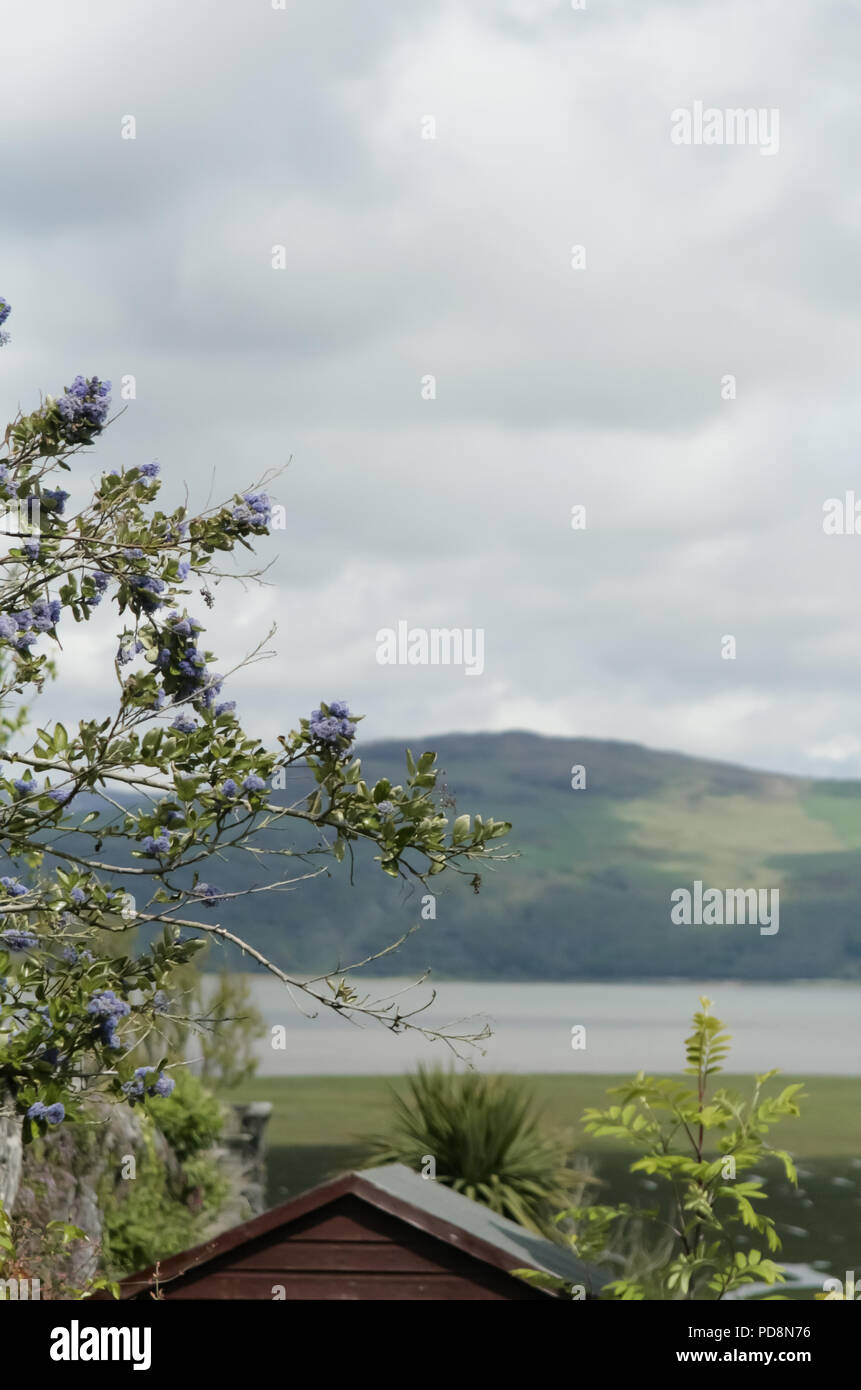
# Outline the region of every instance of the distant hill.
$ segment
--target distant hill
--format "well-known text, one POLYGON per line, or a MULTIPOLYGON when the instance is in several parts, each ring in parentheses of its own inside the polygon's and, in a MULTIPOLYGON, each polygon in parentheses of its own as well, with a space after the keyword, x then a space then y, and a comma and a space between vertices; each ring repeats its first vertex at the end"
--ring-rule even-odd
MULTIPOLYGON (((448 735, 414 744, 435 749, 457 808, 513 821, 509 844, 521 857, 484 876, 481 894, 475 897, 465 881, 442 882, 436 916, 397 953, 398 968, 431 965, 437 972, 463 978, 555 980, 660 977, 760 979, 861 976, 861 783, 811 780, 770 774, 620 742, 542 737, 524 732, 448 735), (676 927, 670 920, 670 894, 677 886, 691 888, 697 878, 710 888, 780 888, 780 929, 776 936, 762 936, 755 926, 676 927), (577 763, 586 769, 586 789, 571 790, 571 768, 577 763)), ((417 900, 362 864, 354 890, 333 879, 285 901, 284 939, 302 963, 317 966, 337 960, 339 947, 355 959, 381 946, 418 917, 417 900)), ((385 741, 360 750, 369 779, 402 766, 402 744, 385 741)))
MULTIPOLYGON (((818 781, 764 773, 619 742, 541 737, 524 731, 495 734, 452 734, 412 742, 413 752, 434 749, 457 809, 513 821, 509 845, 520 857, 484 874, 480 895, 472 893, 468 879, 446 875, 430 884, 437 892, 436 916, 380 967, 388 975, 430 967, 440 976, 500 980, 558 980, 657 977, 760 979, 861 976, 861 782, 818 781), (711 888, 780 888, 779 934, 763 937, 755 926, 676 926, 670 920, 670 893, 699 879, 711 888), (578 763, 586 769, 586 789, 571 790, 571 768, 578 763)), ((408 887, 387 878, 367 855, 358 854, 351 888, 348 860, 321 879, 278 894, 260 894, 216 911, 224 926, 239 925, 254 944, 291 970, 315 972, 355 961, 380 949, 420 920, 420 886, 408 887)), ((368 744, 359 750, 367 780, 405 777, 402 741, 368 744)), ((209 868, 206 875, 225 891, 251 883, 246 855, 209 868)))

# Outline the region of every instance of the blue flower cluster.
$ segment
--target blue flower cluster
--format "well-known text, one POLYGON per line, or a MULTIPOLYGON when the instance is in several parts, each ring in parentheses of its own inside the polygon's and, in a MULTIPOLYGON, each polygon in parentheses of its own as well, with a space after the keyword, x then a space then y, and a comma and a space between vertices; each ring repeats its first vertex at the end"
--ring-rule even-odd
POLYGON ((239 796, 240 790, 249 795, 266 790, 267 784, 265 780, 255 773, 250 773, 245 777, 240 788, 233 778, 227 778, 221 788, 221 795, 227 799, 234 800, 239 796))
MULTIPOLYGON (((190 617, 182 617, 175 611, 170 614, 166 633, 172 640, 172 646, 160 648, 155 665, 168 674, 172 661, 178 666, 179 678, 170 675, 167 684, 168 692, 178 700, 191 700, 192 704, 201 709, 214 709, 216 716, 234 709, 234 702, 216 703, 216 698, 222 689, 223 679, 219 674, 208 670, 205 656, 196 645, 196 636, 204 627, 199 621, 190 617)), ((191 732, 190 716, 180 714, 173 725, 181 732, 191 732)))
POLYGON ((40 599, 35 601, 32 606, 32 625, 39 632, 49 631, 55 626, 61 615, 61 603, 59 599, 45 600, 40 599))
POLYGON ((45 795, 59 805, 65 805, 75 796, 75 788, 58 787, 58 788, 40 787, 35 779, 23 779, 15 778, 12 782, 16 798, 45 795))
POLYGON ((59 599, 37 599, 30 608, 21 610, 8 614, 0 614, 0 637, 11 644, 19 651, 25 651, 37 641, 40 634, 53 630, 61 617, 62 606, 59 599))
POLYGON ((158 462, 151 462, 141 466, 139 472, 142 477, 149 479, 153 479, 157 477, 160 471, 160 466, 158 462))
POLYGON ((59 1102, 46 1106, 43 1102, 36 1102, 27 1109, 27 1117, 39 1121, 44 1121, 52 1125, 56 1125, 62 1122, 65 1116, 65 1110, 63 1104, 59 1102))
POLYGON ((51 489, 43 488, 40 496, 41 509, 51 515, 63 515, 66 502, 71 494, 62 489, 51 489))
POLYGON ((394 816, 396 808, 392 801, 384 800, 377 804, 377 811, 380 816, 394 816))
POLYGON ((0 932, 0 942, 3 946, 12 951, 22 951, 35 948, 38 944, 38 937, 30 931, 13 928, 0 932))
POLYGON ((64 434, 68 442, 76 442, 81 435, 89 436, 100 431, 105 424, 111 403, 111 381, 101 381, 96 377, 88 379, 79 374, 74 379, 72 384, 56 402, 56 407, 63 421, 64 434))
POLYGON ((328 713, 324 715, 322 709, 317 709, 312 712, 309 723, 309 731, 313 741, 331 746, 338 746, 341 739, 353 740, 356 732, 356 724, 352 722, 352 717, 346 702, 334 701, 327 706, 328 713))
POLYGON ((144 854, 148 857, 157 858, 170 851, 170 836, 165 832, 161 832, 157 837, 147 836, 142 840, 142 847, 144 854))
POLYGON ((79 950, 69 944, 62 949, 62 959, 68 964, 73 965, 82 961, 86 963, 92 963, 94 959, 93 954, 88 950, 79 950))
POLYGON ((98 606, 101 602, 103 596, 108 587, 110 580, 110 576, 106 573, 102 571, 94 571, 90 576, 95 586, 96 592, 88 597, 85 597, 84 602, 91 608, 98 606))
POLYGON ((199 727, 195 719, 186 711, 181 711, 172 722, 170 727, 178 732, 185 734, 190 734, 195 732, 199 727))
POLYGON ((119 665, 124 665, 133 660, 134 656, 144 650, 144 643, 138 639, 126 645, 121 644, 117 651, 116 660, 119 665))
POLYGON ((203 907, 211 907, 224 900, 223 894, 214 886, 204 882, 197 884, 193 890, 194 896, 201 898, 203 907))
POLYGON ((155 1072, 155 1068, 150 1066, 143 1066, 136 1069, 133 1079, 123 1084, 122 1090, 130 1099, 132 1106, 137 1101, 142 1100, 145 1096, 166 1098, 171 1095, 175 1087, 175 1081, 165 1075, 163 1071, 159 1073, 157 1079, 151 1085, 147 1080, 148 1076, 155 1072))
POLYGON ((0 296, 0 347, 8 343, 10 336, 7 332, 2 329, 11 312, 11 306, 0 296))
POLYGON ((271 519, 272 504, 267 494, 263 492, 252 492, 243 494, 243 503, 233 508, 233 519, 241 524, 249 525, 253 530, 263 532, 268 529, 271 519))
POLYGON ((29 891, 27 887, 19 882, 18 880, 7 876, 0 877, 0 884, 6 892, 12 896, 23 896, 29 891))
POLYGON ((107 1048, 118 1049, 121 1045, 116 1036, 116 1030, 120 1019, 129 1015, 131 1011, 130 1005, 118 997, 112 989, 94 992, 87 1006, 87 1013, 99 1021, 98 1030, 101 1041, 107 1048))
POLYGON ((165 591, 166 587, 165 582, 156 576, 145 574, 131 574, 126 577, 126 581, 138 603, 131 606, 148 613, 155 612, 163 603, 161 596, 165 591))

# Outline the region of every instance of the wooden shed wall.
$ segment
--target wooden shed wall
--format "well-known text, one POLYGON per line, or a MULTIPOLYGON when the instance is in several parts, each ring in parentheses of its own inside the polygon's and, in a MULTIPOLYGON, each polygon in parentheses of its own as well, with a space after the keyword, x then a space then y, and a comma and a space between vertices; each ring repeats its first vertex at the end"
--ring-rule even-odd
POLYGON ((348 1194, 221 1257, 205 1266, 163 1286, 166 1298, 211 1299, 274 1299, 277 1286, 283 1288, 285 1300, 543 1300, 543 1295, 500 1270, 365 1203, 348 1194))

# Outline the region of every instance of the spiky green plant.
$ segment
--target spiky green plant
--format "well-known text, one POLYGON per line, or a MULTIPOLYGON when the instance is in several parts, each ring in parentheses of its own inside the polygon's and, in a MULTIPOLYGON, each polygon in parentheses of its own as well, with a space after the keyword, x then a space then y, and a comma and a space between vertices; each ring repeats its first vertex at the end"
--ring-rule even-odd
POLYGON ((421 1068, 408 1080, 406 1097, 393 1091, 393 1119, 388 1133, 373 1138, 372 1151, 365 1167, 398 1161, 418 1171, 427 1171, 429 1158, 434 1160, 436 1180, 536 1232, 559 1234, 551 1218, 561 1198, 565 1203, 590 1180, 588 1174, 570 1167, 569 1148, 562 1138, 546 1133, 523 1085, 509 1077, 421 1068))

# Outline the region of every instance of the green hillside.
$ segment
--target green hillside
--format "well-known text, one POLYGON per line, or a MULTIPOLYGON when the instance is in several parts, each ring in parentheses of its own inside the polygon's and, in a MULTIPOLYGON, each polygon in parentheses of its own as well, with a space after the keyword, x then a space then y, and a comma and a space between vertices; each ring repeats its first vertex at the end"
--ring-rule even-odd
MULTIPOLYGON (((520 856, 484 875, 480 895, 471 891, 468 878, 437 879, 436 917, 380 967, 387 974, 432 967, 437 975, 475 979, 548 980, 664 977, 758 979, 861 976, 861 782, 824 782, 767 774, 617 742, 550 738, 511 731, 499 734, 454 734, 413 742, 414 753, 431 747, 439 756, 446 798, 457 801, 448 814, 469 811, 513 821, 509 847, 520 856), (670 892, 698 879, 708 888, 780 888, 779 933, 762 936, 756 926, 677 926, 670 921, 670 892), (576 763, 586 767, 586 789, 571 790, 571 769, 576 763)), ((359 851, 351 887, 348 861, 328 876, 276 894, 257 894, 219 908, 219 918, 294 971, 319 972, 362 959, 420 922, 421 887, 392 881, 359 851)), ((404 776, 403 743, 392 741, 360 748, 366 779, 404 776)), ((208 875, 223 891, 252 886, 255 864, 247 856, 214 863, 208 875)), ((301 772, 285 797, 295 800, 304 791, 301 772)))
MULTIPOLYGON (((515 731, 501 734, 451 735, 414 742, 414 750, 434 748, 445 771, 443 782, 459 811, 478 812, 513 821, 510 845, 520 856, 485 877, 477 897, 464 879, 445 884, 436 900, 436 916, 398 952, 396 970, 430 966, 440 975, 489 979, 603 979, 659 976, 766 979, 861 976, 861 783, 813 781, 769 774, 616 742, 549 738, 515 731), (679 927, 670 922, 670 892, 697 879, 710 888, 780 888, 780 932, 763 937, 756 926, 679 927), (586 789, 572 791, 570 769, 577 763, 586 768, 586 789)), ((296 893, 254 897, 252 938, 298 970, 319 970, 358 959, 385 945, 420 918, 418 889, 392 882, 359 855, 352 888, 346 872, 304 886, 296 893)), ((386 741, 360 749, 368 780, 403 769, 403 744, 386 741)), ((224 887, 233 879, 233 866, 225 866, 224 887)))

